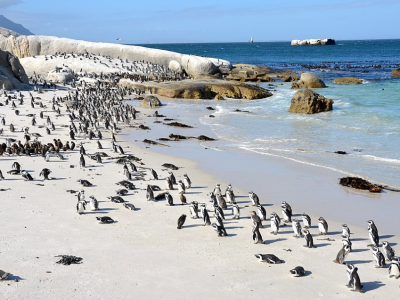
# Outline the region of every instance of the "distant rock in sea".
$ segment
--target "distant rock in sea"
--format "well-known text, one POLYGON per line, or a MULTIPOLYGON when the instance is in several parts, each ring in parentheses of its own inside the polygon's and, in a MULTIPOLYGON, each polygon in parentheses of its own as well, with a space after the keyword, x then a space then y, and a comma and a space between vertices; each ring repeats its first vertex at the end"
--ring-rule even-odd
POLYGON ((292 40, 291 43, 292 46, 300 46, 325 45, 336 45, 336 43, 334 39, 326 38, 328 39, 315 39, 297 40, 292 40))
POLYGON ((394 69, 393 71, 392 69, 391 75, 394 77, 400 77, 400 69, 394 69))
POLYGON ((0 27, 2 27, 13 31, 19 34, 24 35, 34 35, 34 33, 33 33, 20 24, 15 23, 4 16, 2 15, 0 15, 0 27))

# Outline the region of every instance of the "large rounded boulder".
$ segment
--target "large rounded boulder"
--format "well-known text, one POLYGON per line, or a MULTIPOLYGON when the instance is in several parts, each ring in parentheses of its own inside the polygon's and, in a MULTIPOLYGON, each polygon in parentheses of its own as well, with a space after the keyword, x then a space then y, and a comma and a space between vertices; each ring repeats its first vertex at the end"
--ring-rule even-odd
POLYGON ((340 78, 337 78, 333 80, 333 83, 338 84, 362 84, 363 82, 363 80, 358 78, 352 77, 344 77, 340 78))
POLYGON ((329 111, 333 109, 333 100, 326 98, 320 94, 316 93, 309 89, 307 89, 296 92, 291 101, 291 105, 288 112, 295 113, 299 113, 312 114, 322 112, 329 111))
POLYGON ((292 89, 296 89, 315 88, 324 88, 326 87, 325 83, 312 73, 304 72, 306 73, 302 73, 299 81, 295 82, 292 83, 292 89))
POLYGON ((142 101, 142 106, 146 108, 151 108, 158 107, 162 105, 161 101, 155 96, 151 95, 147 95, 142 101))

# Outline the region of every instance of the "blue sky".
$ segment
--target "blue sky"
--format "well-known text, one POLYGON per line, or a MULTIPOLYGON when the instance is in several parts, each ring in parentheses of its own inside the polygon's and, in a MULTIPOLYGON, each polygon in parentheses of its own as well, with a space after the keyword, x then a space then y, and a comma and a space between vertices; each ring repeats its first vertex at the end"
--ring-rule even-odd
POLYGON ((288 0, 223 0, 215 1, 207 0, 195 1, 171 0, 167 1, 125 0, 69 0, 65 1, 47 0, 0 0, 0 13, 15 22, 21 24, 37 35, 46 35, 100 42, 116 42, 117 37, 122 38, 122 43, 139 44, 143 43, 204 42, 245 42, 252 36, 255 41, 286 41, 294 39, 321 38, 333 38, 337 40, 356 39, 377 39, 400 38, 398 22, 400 10, 400 0, 288 0))

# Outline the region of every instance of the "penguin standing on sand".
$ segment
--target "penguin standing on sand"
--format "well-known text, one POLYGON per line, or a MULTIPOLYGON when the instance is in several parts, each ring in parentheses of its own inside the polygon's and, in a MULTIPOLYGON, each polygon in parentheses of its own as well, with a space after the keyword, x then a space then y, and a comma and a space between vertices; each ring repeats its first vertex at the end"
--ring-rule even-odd
POLYGON ((189 207, 190 213, 192 218, 195 219, 199 218, 198 213, 198 202, 192 201, 194 202, 191 202, 189 207))
POLYGON ((92 195, 88 198, 90 198, 90 203, 91 211, 97 211, 99 208, 97 199, 92 195))
POLYGON ((240 219, 240 209, 237 203, 233 203, 235 204, 232 204, 232 210, 233 218, 236 219, 240 219))
POLYGON ((333 260, 334 263, 343 264, 347 256, 350 251, 350 247, 348 245, 344 245, 340 251, 339 251, 335 260, 333 260))
POLYGON ((184 194, 182 193, 179 194, 179 195, 181 202, 182 206, 183 205, 187 203, 187 200, 184 194))
POLYGON ((182 214, 178 219, 178 224, 177 229, 181 229, 184 224, 186 219, 186 215, 184 214, 182 214))
POLYGON ((234 204, 235 202, 235 196, 232 190, 228 189, 226 191, 226 196, 227 200, 230 204, 234 204))
POLYGON ((255 211, 251 211, 250 213, 251 217, 252 220, 255 225, 256 226, 260 228, 263 228, 262 222, 258 215, 257 215, 255 211))
POLYGON ((343 246, 347 246, 345 245, 349 246, 350 253, 352 250, 352 243, 349 237, 345 237, 347 238, 343 238, 342 241, 343 246))
POLYGON ((85 168, 86 164, 85 159, 82 153, 80 156, 80 167, 85 168))
POLYGON ((77 211, 80 215, 83 214, 84 214, 84 212, 86 209, 86 202, 83 200, 81 200, 77 202, 77 206, 76 207, 77 211))
POLYGON ((271 227, 271 234, 277 235, 277 234, 279 230, 280 224, 280 220, 278 215, 274 212, 272 212, 270 217, 271 227))
POLYGON ((380 251, 378 247, 372 247, 372 251, 375 261, 375 267, 377 268, 381 268, 386 267, 386 264, 384 256, 380 251))
POLYGON ((304 229, 306 230, 303 230, 305 241, 306 241, 306 245, 303 246, 305 247, 312 248, 316 248, 313 242, 313 238, 311 234, 308 229, 304 229))
POLYGON ((256 206, 260 204, 259 197, 252 191, 250 192, 249 193, 249 197, 251 201, 253 206, 256 206))
POLYGON ((49 177, 48 177, 51 172, 48 168, 44 168, 40 173, 39 176, 43 176, 44 178, 44 180, 49 180, 49 177))
POLYGON ((363 286, 361 283, 358 273, 358 268, 353 265, 349 264, 347 266, 347 271, 349 279, 349 283, 347 286, 351 288, 353 292, 354 291, 363 292, 362 290, 363 286))
POLYGON ((389 244, 390 243, 386 241, 384 242, 383 243, 383 250, 385 254, 388 261, 391 261, 395 259, 395 252, 391 247, 389 244))
POLYGON ((168 204, 166 205, 173 206, 174 206, 173 199, 172 195, 168 192, 165 193, 165 197, 166 199, 168 204))
POLYGON ((257 213, 260 218, 262 221, 266 220, 266 211, 264 207, 260 204, 258 205, 257 206, 257 213))
POLYGON ((169 172, 169 177, 173 185, 176 185, 177 183, 176 179, 173 173, 174 172, 169 171, 168 174, 169 172))
POLYGON ((259 227, 255 222, 254 225, 252 228, 253 238, 253 242, 254 240, 255 244, 264 244, 264 242, 262 238, 261 234, 259 230, 259 227))
POLYGON ((389 267, 389 271, 388 269, 389 274, 389 278, 393 278, 398 279, 400 276, 400 261, 398 259, 394 259, 392 260, 391 261, 391 265, 389 267))
POLYGON ((300 223, 297 219, 293 219, 292 222, 292 227, 295 234, 294 237, 299 238, 303 236, 302 231, 302 229, 300 223))
POLYGON ((350 233, 351 235, 350 231, 349 226, 348 228, 347 224, 342 224, 342 236, 343 238, 350 237, 350 233))
POLYGON ((327 235, 328 233, 328 223, 326 221, 323 217, 320 217, 318 220, 318 226, 320 233, 318 234, 323 235, 327 235))
POLYGON ((178 182, 178 189, 179 193, 185 193, 186 191, 186 189, 184 184, 180 179, 178 182))
POLYGON ((305 227, 307 229, 311 227, 311 219, 309 215, 305 213, 303 213, 302 216, 303 223, 303 227, 305 227))
POLYGON ((170 177, 166 177, 165 179, 166 187, 168 190, 173 190, 173 188, 174 190, 173 185, 171 181, 170 177))
POLYGON ((222 208, 223 209, 227 209, 227 205, 225 200, 221 193, 217 193, 216 196, 218 204, 218 206, 222 208))
POLYGON ((204 203, 203 202, 200 206, 200 210, 203 218, 204 225, 211 225, 210 218, 208 212, 206 208, 206 204, 204 203))
POLYGON ((371 244, 367 246, 372 246, 379 247, 379 237, 378 230, 374 222, 375 221, 369 220, 368 222, 367 220, 368 226, 369 237, 372 243, 373 244, 371 244))
POLYGON ((214 217, 215 224, 214 222, 212 225, 217 232, 219 237, 226 236, 227 236, 227 233, 225 228, 223 222, 222 218, 218 215, 215 214, 214 217))
POLYGON ((84 190, 82 190, 78 193, 77 198, 78 196, 78 201, 85 201, 86 203, 85 198, 85 194, 84 190))
POLYGON ((149 185, 147 185, 146 197, 147 201, 155 201, 154 193, 151 186, 149 185))
POLYGON ((184 184, 186 188, 187 189, 191 188, 191 181, 187 174, 184 174, 184 184))
POLYGON ((153 169, 151 169, 151 173, 153 177, 154 180, 158 180, 158 176, 157 172, 153 169))
POLYGON ((292 209, 290 205, 285 201, 283 201, 281 205, 282 212, 284 220, 284 223, 290 223, 293 221, 291 220, 292 214, 292 209))

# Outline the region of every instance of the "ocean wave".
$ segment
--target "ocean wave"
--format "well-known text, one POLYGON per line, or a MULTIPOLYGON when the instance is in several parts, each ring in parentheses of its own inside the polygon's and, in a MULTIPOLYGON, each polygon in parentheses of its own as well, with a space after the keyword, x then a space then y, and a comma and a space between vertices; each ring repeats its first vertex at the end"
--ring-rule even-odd
POLYGON ((399 164, 400 166, 400 161, 399 159, 395 159, 389 158, 381 157, 370 155, 361 155, 358 157, 364 158, 370 160, 379 161, 389 163, 399 164))

